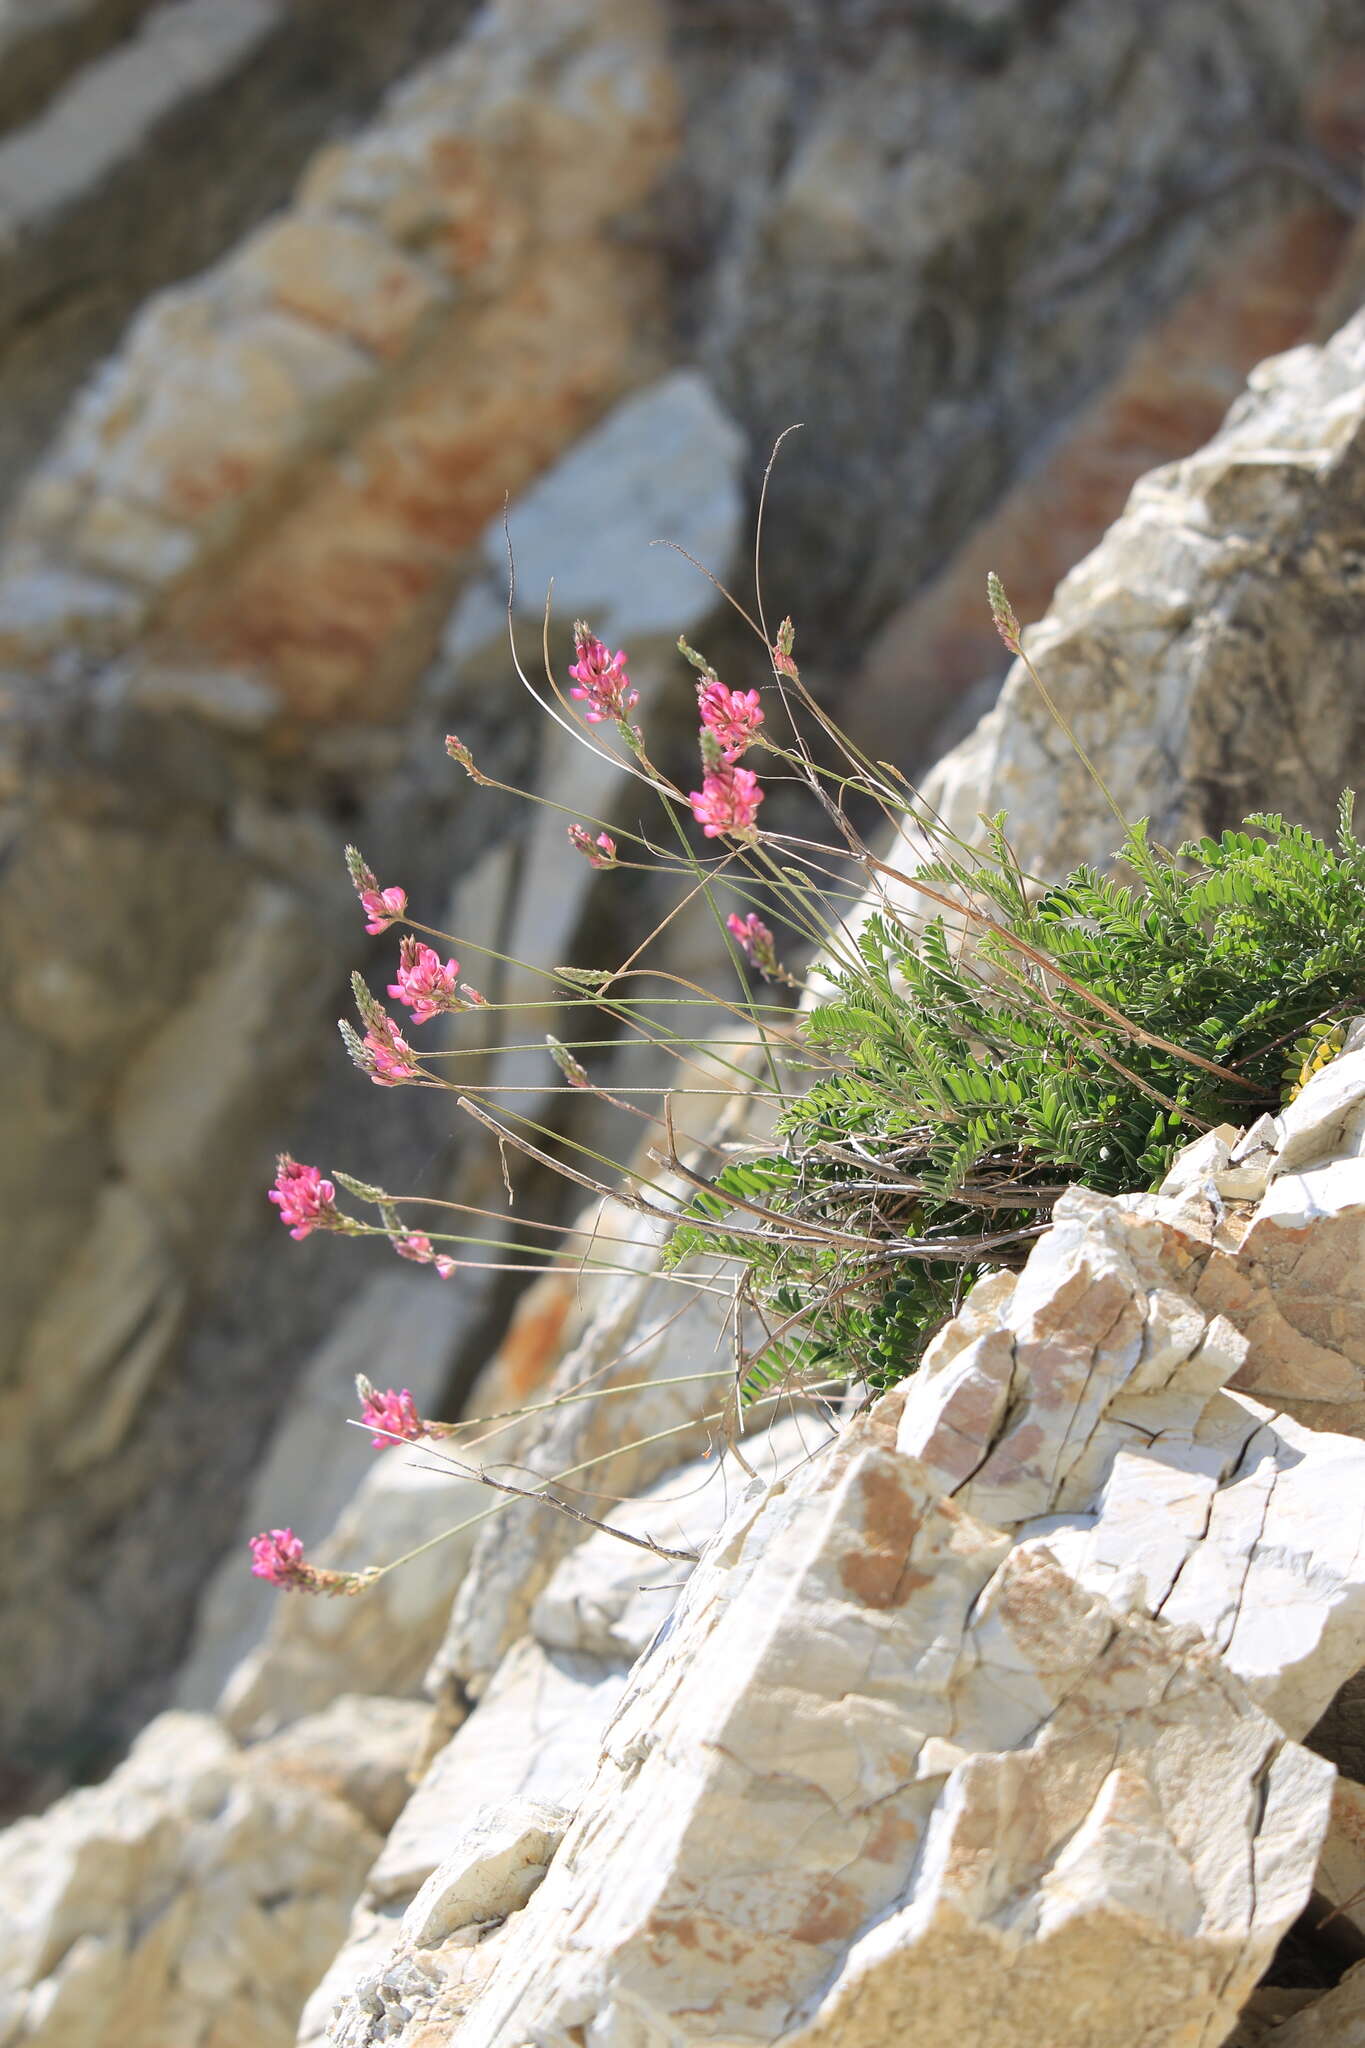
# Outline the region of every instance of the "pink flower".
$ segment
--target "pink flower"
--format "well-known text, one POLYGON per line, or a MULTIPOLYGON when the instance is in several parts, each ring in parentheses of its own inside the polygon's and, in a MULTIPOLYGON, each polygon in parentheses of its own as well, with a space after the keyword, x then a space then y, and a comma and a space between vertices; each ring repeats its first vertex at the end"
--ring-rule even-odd
POLYGON ((377 878, 356 847, 348 845, 345 850, 345 860, 350 878, 368 918, 366 930, 376 935, 387 929, 394 919, 403 915, 407 906, 406 892, 399 888, 379 889, 377 878))
POLYGON ((778 966, 773 933, 755 912, 743 918, 736 912, 727 917, 727 929, 750 961, 766 976, 776 975, 778 966))
POLYGON ((611 868, 617 864, 617 850, 615 841, 604 830, 594 840, 583 825, 574 824, 566 829, 572 846, 588 860, 589 865, 595 869, 611 868))
POLYGON ((719 679, 711 678, 698 683, 698 706, 703 727, 713 735, 721 750, 721 758, 728 763, 736 761, 752 742, 763 718, 759 694, 755 689, 745 692, 732 691, 719 679))
POLYGON ((579 687, 572 688, 570 696, 587 704, 584 716, 588 723, 623 722, 638 700, 638 692, 631 687, 625 666, 627 657, 623 649, 610 656, 604 643, 592 636, 584 623, 580 621, 575 624, 575 649, 577 660, 568 668, 579 687))
POLYGON ((288 1155, 279 1155, 275 1185, 267 1198, 279 1208, 281 1221, 290 1227, 290 1235, 297 1240, 305 1239, 315 1228, 329 1228, 336 1217, 334 1184, 322 1176, 318 1168, 296 1162, 288 1155))
POLYGON ((712 838, 728 833, 747 834, 753 830, 758 806, 765 798, 755 774, 741 767, 727 764, 704 775, 702 790, 688 793, 695 820, 702 825, 705 836, 712 838))
POLYGON ((290 1528, 262 1532, 250 1540, 252 1574, 284 1589, 331 1595, 347 1595, 359 1592, 367 1582, 369 1574, 334 1571, 311 1566, 305 1559, 303 1543, 290 1528))
POLYGON ((250 1540, 251 1570, 254 1575, 281 1587, 294 1587, 306 1584, 310 1569, 305 1562, 303 1542, 289 1528, 283 1528, 259 1534, 250 1540))
POLYGON ((360 901, 367 915, 366 932, 372 935, 383 934, 395 920, 405 914, 407 907, 406 892, 397 886, 381 890, 366 890, 361 892, 360 901))
POLYGON ((366 1031, 362 1047, 370 1055, 369 1072, 376 1085, 392 1087, 420 1077, 417 1056, 386 1015, 383 1029, 377 1028, 366 1031))
POLYGON ((423 1024, 447 1009, 461 1007, 457 991, 458 961, 452 958, 443 964, 433 948, 406 935, 400 944, 400 962, 397 982, 388 986, 388 993, 412 1010, 414 1024, 423 1024))
POLYGON ((361 1421, 367 1428, 384 1433, 374 1435, 371 1440, 376 1448, 387 1448, 397 1440, 416 1441, 425 1434, 423 1423, 408 1389, 379 1392, 371 1388, 362 1411, 361 1421))
POLYGON ((411 1233, 404 1237, 392 1239, 393 1248, 398 1255, 415 1263, 434 1264, 440 1277, 449 1279, 456 1269, 454 1259, 436 1254, 429 1237, 422 1233, 411 1233))

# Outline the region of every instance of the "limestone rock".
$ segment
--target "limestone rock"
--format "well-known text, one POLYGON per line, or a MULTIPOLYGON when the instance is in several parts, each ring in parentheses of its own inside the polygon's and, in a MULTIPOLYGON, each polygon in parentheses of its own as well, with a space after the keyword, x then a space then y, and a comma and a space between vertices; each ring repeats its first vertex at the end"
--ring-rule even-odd
POLYGON ((608 2047, 711 2039, 930 2042, 971 2037, 989 1983, 994 2043, 1174 2043, 1226 2030, 1307 1892, 1330 1804, 1330 1770, 1286 1740, 1197 1636, 1112 1609, 1079 1588, 1040 1547, 1019 1547, 940 1496, 928 1472, 862 1430, 761 1503, 741 1509, 688 1587, 669 1640, 644 1661, 608 1733, 605 1759, 556 1858, 456 2037, 464 2048, 522 2038, 608 2047))
MULTIPOLYGON (((1197 453, 1144 477, 1101 543, 1061 584, 1046 617, 1025 634, 1031 657, 1127 816, 1151 815, 1153 837, 1173 846, 1192 832, 1223 829, 1259 806, 1329 831, 1337 796, 1359 758, 1358 706, 1365 669, 1360 635, 1341 631, 1339 604, 1356 605, 1348 512, 1365 446, 1365 315, 1357 315, 1324 348, 1300 347, 1260 365, 1220 431, 1197 453), (1286 672, 1298 679, 1291 707, 1275 680, 1286 672)), ((924 782, 925 797, 969 840, 979 835, 978 814, 1007 810, 1010 834, 1025 868, 1046 875, 1110 855, 1116 839, 1114 819, 1018 663, 996 707, 924 782)))
MULTIPOLYGON (((665 1634, 688 1564, 655 1558, 598 1531, 564 1555, 529 1612, 531 1633, 507 1652, 474 1711, 435 1758, 372 1869, 345 1946, 308 2006, 300 2035, 305 2045, 318 2039, 334 2009, 345 2006, 339 2039, 368 2043, 398 2004, 430 2003, 432 2027, 463 2012, 495 1960, 486 1929, 478 1933, 479 1956, 430 1955, 407 1918, 416 1896, 442 1871, 463 1870, 487 1832, 468 1818, 471 1807, 509 1815, 508 1828, 527 1810, 573 1813, 598 1761, 602 1734, 623 1692, 628 1666, 665 1634)), ((675 1468, 637 1500, 611 1511, 612 1526, 665 1541, 703 1542, 725 1519, 738 1493, 759 1491, 823 1452, 830 1442, 829 1423, 810 1413, 786 1416, 743 1440, 753 1480, 727 1454, 675 1468)))
POLYGON ((94 1790, 71 1793, 40 1819, 20 1822, 0 1840, 0 2029, 12 2048, 101 2048, 115 2040, 131 2048, 161 2048, 164 2043, 250 2041, 264 2048, 289 2048, 301 2003, 334 1949, 378 1839, 369 1822, 341 1793, 263 1753, 241 1755, 218 1725, 204 1717, 169 1714, 150 1724, 114 1777, 94 1790))
POLYGON ((429 1709, 417 1700, 342 1694, 321 1711, 305 1716, 251 1750, 253 1768, 268 1768, 274 1775, 323 1789, 357 1811, 380 1838, 387 1836, 411 1794, 430 1720, 429 1709))
MULTIPOLYGON (((309 716, 368 709, 380 657, 407 639, 406 683, 452 581, 452 564, 509 488, 539 470, 630 378, 628 313, 640 300, 639 266, 614 252, 603 226, 648 191, 673 145, 671 92, 654 8, 586 0, 546 13, 519 0, 493 0, 467 38, 407 83, 362 136, 326 151, 307 173, 293 207, 205 277, 154 302, 137 321, 122 352, 91 387, 14 510, 11 560, 0 563, 0 617, 16 621, 1 643, 13 661, 45 657, 52 643, 24 626, 23 592, 37 556, 139 590, 134 625, 149 626, 181 583, 201 581, 177 598, 173 641, 263 669, 289 703, 309 716), (295 472, 289 512, 235 569, 230 599, 204 571, 295 472), (593 120, 594 148, 573 147, 583 120, 593 120), (392 389, 384 373, 401 356, 409 375, 392 389), (327 453, 344 428, 351 444, 342 462, 327 453), (517 401, 509 402, 507 366, 521 369, 517 401)), ((271 0, 211 1, 218 34, 243 12, 273 23, 271 0)))
POLYGON ((347 1938, 304 2010, 299 2037, 303 2048, 341 2037, 357 2044, 380 2038, 395 2006, 417 1998, 448 2019, 465 2010, 496 1958, 498 1934, 482 1936, 474 1948, 457 1939, 436 1956, 404 1940, 402 1918, 438 1870, 466 1867, 467 1840, 484 1839, 478 1817, 493 1812, 511 1818, 495 1824, 519 1838, 517 1816, 572 1815, 597 1765, 603 1731, 626 1686, 625 1667, 588 1656, 548 1650, 526 1638, 504 1660, 477 1709, 438 1755, 400 1817, 369 1875, 347 1938))
POLYGON ((1349 1777, 1339 1776, 1334 1787, 1330 1825, 1319 1858, 1314 1890, 1323 1907, 1317 1917, 1318 1925, 1330 1934, 1338 1921, 1340 1936, 1358 1943, 1365 1937, 1365 1788, 1349 1777))
MULTIPOLYGON (((666 1281, 647 1271, 612 1283, 594 1321, 552 1379, 546 1399, 590 1388, 600 1397, 570 1402, 549 1411, 522 1454, 523 1470, 548 1481, 561 1474, 618 1502, 675 1468, 678 1458, 698 1449, 718 1422, 721 1402, 714 1360, 722 1310, 702 1291, 680 1316, 666 1281), (617 1386, 635 1389, 624 1403, 612 1398, 617 1386)), ((519 1504, 479 1537, 427 1682, 437 1690, 455 1681, 473 1694, 482 1690, 505 1654, 526 1630, 533 1602, 559 1563, 583 1537, 582 1527, 550 1510, 519 1504)), ((660 1225, 651 1218, 634 1218, 630 1234, 641 1248, 659 1242, 660 1225)))
MULTIPOLYGON (((1196 395, 1168 376, 1149 456, 1192 442, 1252 356, 1304 328, 1346 209, 1287 170, 1242 163, 1247 130, 1323 144, 1325 116, 1305 92, 1326 55, 1339 135, 1350 137, 1340 9, 1244 0, 1236 35, 1216 12, 1169 9, 1159 24, 1079 0, 1041 37, 1017 8, 824 10, 781 0, 756 34, 749 5, 438 0, 278 0, 8 0, 0 97, 7 240, 0 252, 0 489, 15 502, 0 581, 6 890, 0 913, 0 1046, 16 1107, 0 1172, 0 1325, 18 1347, 52 1308, 60 1341, 14 1375, 4 1498, 28 1518, 3 1603, 17 1673, 0 1716, 21 1770, 126 1736, 135 1687, 168 1674, 212 1562, 237 1540, 238 1507, 293 1370, 350 1311, 338 1246, 266 1247, 260 1190, 276 1145, 325 1158, 337 1128, 399 1186, 445 1144, 408 1101, 369 1123, 348 1075, 307 1108, 316 1076, 335 1073, 336 987, 355 960, 356 923, 327 885, 344 812, 369 850, 429 901, 482 857, 514 867, 516 829, 492 798, 473 826, 439 750, 443 621, 490 523, 628 394, 679 370, 705 381, 714 454, 722 415, 757 458, 796 416, 769 504, 768 597, 790 582, 813 678, 845 700, 866 635, 949 554, 1094 393, 1140 414, 1154 394, 1122 364, 1136 336, 1169 362, 1167 318, 1219 299, 1217 366, 1196 395), (109 1268, 114 1309, 87 1275, 125 1193, 157 1243, 148 1263, 109 1268), (243 1030, 201 1035, 204 990, 242 1002, 243 1030), (85 1418, 63 1391, 68 1360, 100 1383, 85 1418), (310 959, 272 979, 289 930, 311 934, 310 959), (56 1509, 58 1447, 81 1482, 56 1509), (207 1171, 189 1139, 223 1148, 207 1171)), ((1280 756, 1281 675, 1316 679, 1353 656, 1349 489, 1305 507, 1341 632, 1334 648, 1284 646, 1244 746, 1256 766, 1280 756)), ((619 481, 599 465, 588 530, 629 501, 677 535, 664 472, 699 480, 680 426, 619 481)), ((474 691, 491 768, 542 787, 527 707, 474 691)), ((1112 503, 1113 474, 1082 516, 1073 502, 1060 562, 1083 548, 1112 503)), ((1311 762, 1344 744, 1312 706, 1295 737, 1311 762)), ((757 483, 737 462, 703 497, 712 514, 757 483)), ((899 755, 913 728, 903 687, 876 750, 899 755)), ((740 682, 740 651, 708 626, 707 651, 740 682)), ((1292 563, 1273 589, 1280 615, 1303 609, 1292 563)), ((1166 777, 1180 738, 1168 719, 1153 757, 1166 777)), ((640 553, 640 590, 676 557, 640 553)), ((1303 159, 1331 193, 1317 146, 1303 159)))
POLYGON ((1316 1074, 1279 1118, 1281 1134, 1270 1169, 1269 1183, 1246 1232, 1236 1265, 1264 1300, 1269 1295, 1276 1324, 1266 1329, 1236 1384, 1258 1398, 1277 1404, 1314 1426, 1360 1433, 1365 1429, 1365 1125, 1365 1050, 1345 1053, 1316 1074))
POLYGON ((1352 1439, 1312 1431, 1223 1389, 1243 1364, 1247 1345, 1229 1323, 1196 1303, 1202 1248, 1142 1209, 1144 1197, 1112 1200, 1077 1189, 1060 1198, 1053 1223, 1013 1287, 1003 1284, 936 1340, 908 1391, 897 1438, 903 1451, 922 1458, 954 1501, 986 1521, 1042 1543, 1078 1581, 1121 1609, 1135 1609, 1199 1627, 1263 1706, 1293 1735, 1304 1736, 1365 1657, 1365 1512, 1361 1450, 1352 1439))
MULTIPOLYGON (((691 1568, 684 1563, 634 1550, 605 1532, 597 1532, 568 1552, 534 1602, 529 1619, 530 1632, 545 1648, 632 1663, 645 1654, 670 1615, 674 1595, 691 1568)), ((769 1487, 826 1449, 834 1434, 826 1417, 809 1412, 788 1415, 742 1439, 740 1449, 755 1478, 749 1479, 731 1456, 711 1455, 672 1470, 607 1516, 611 1526, 668 1546, 701 1550, 714 1538, 732 1510, 736 1495, 769 1487)))
POLYGON ((1365 2048, 1365 1962, 1353 1968, 1333 1990, 1313 1999, 1285 2018, 1268 2032, 1247 2043, 1247 2048, 1260 2048, 1261 2042, 1272 2048, 1365 2048))

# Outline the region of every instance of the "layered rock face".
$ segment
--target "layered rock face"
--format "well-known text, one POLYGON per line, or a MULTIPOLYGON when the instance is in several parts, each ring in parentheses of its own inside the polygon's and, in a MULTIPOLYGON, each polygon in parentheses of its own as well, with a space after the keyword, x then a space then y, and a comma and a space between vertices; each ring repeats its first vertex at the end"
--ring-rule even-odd
MULTIPOLYGON (((503 498, 520 494, 520 630, 534 646, 547 578, 656 673, 655 717, 685 719, 688 687, 663 645, 682 629, 725 664, 750 660, 702 578, 660 579, 664 537, 739 583, 742 534, 771 440, 797 417, 768 510, 770 600, 799 611, 805 674, 906 767, 999 671, 978 595, 983 548, 1039 603, 1152 462, 1198 445, 1255 361, 1311 329, 1348 239, 1365 85, 1351 10, 1314 4, 1129 18, 1097 1, 916 10, 499 1, 480 10, 409 0, 383 10, 257 0, 38 0, 5 11, 0 113, 0 464, 9 516, 0 556, 7 886, 0 912, 0 1024, 13 1105, 1 1177, 7 1513, 26 1530, 3 1613, 21 1672, 0 1709, 18 1786, 70 1775, 162 1697, 196 1597, 289 1386, 307 1392, 383 1315, 357 1264, 288 1261, 259 1204, 272 1148, 328 1153, 343 1122, 351 1162, 398 1185, 452 1170, 450 1130, 417 1107, 363 1102, 330 1037, 356 944, 336 856, 347 836, 440 911, 453 878, 459 927, 500 952, 569 956, 592 901, 547 830, 528 847, 486 792, 472 818, 438 741, 454 723, 495 773, 545 789, 568 771, 512 677, 502 638, 503 498)), ((471 1286, 425 1325, 431 1385, 470 1378, 508 1304, 471 1286)), ((1251 785, 1213 734, 1189 771, 1194 809, 1221 823, 1251 785)), ((1274 758, 1300 698, 1268 674, 1248 728, 1247 761, 1274 758)), ((1334 563, 1303 559, 1290 608, 1354 603, 1334 563)), ((1316 731, 1291 796, 1313 805, 1347 733, 1316 731)), ((677 967, 704 980, 714 957, 680 930, 677 967)), ((1249 487, 1228 485, 1227 528, 1250 516, 1249 487)), ((1290 637, 1283 657, 1318 673, 1317 649, 1290 637)), ((194 1696, 212 1698, 227 1647, 194 1696)))
MULTIPOLYGON (((464 7, 53 0, 0 12, 0 692, 5 883, 0 902, 0 1033, 10 1085, 0 1185, 6 1771, 21 1802, 100 1765, 173 1686, 193 1717, 157 1721, 117 1776, 16 1836, 7 2042, 287 2040, 358 1896, 352 1942, 309 2005, 305 2037, 362 2040, 543 2025, 546 2039, 678 2040, 712 1999, 711 2038, 867 2040, 935 2007, 948 1953, 1045 1995, 1056 1955, 1142 1953, 1132 2004, 1155 2040, 1183 2006, 1214 2041, 1306 1895, 1329 1796, 1297 1740, 1359 1662, 1354 1523, 1312 1528, 1323 1570, 1308 1574, 1299 1519, 1354 1485, 1361 1346, 1339 1241, 1357 1198, 1314 1157, 1277 1173, 1236 1258, 1200 1207, 1067 1211, 1051 1244, 1158 1337, 1149 1384, 1101 1376, 1072 1493, 962 1487, 950 1405, 823 1449, 828 1417, 784 1420, 755 1470, 797 1474, 708 1539, 749 1478, 703 1461, 703 1406, 662 1384, 714 1354, 714 1329, 673 1335, 651 1260, 607 1300, 547 1282, 510 1327, 506 1293, 285 1243, 261 1196, 276 1148, 488 1203, 500 1182, 419 1099, 375 1094, 345 1069, 331 1027, 363 943, 337 855, 345 838, 478 946, 539 961, 572 959, 603 907, 590 870, 565 867, 561 829, 461 783, 440 747, 453 725, 492 773, 557 792, 572 761, 510 679, 502 503, 518 568, 513 630, 537 646, 546 591, 625 645, 660 733, 692 703, 674 635, 741 662, 724 606, 663 537, 741 588, 748 519, 773 436, 799 416, 769 504, 768 605, 798 612, 805 675, 907 769, 996 672, 980 574, 1003 567, 1026 613, 1114 519, 1134 478, 1171 456, 1063 590, 1029 646, 1121 801, 1175 836, 1266 801, 1315 823, 1359 767, 1360 505, 1365 329, 1275 358, 1197 455, 1253 363, 1311 330, 1348 240, 1365 86, 1350 8, 1118 11, 1095 4, 819 9, 592 1, 464 7), (534 1515, 471 1531, 363 1602, 278 1609, 243 1577, 242 1531, 291 1519, 340 1566, 398 1553, 478 1500, 477 1479, 370 1454, 339 1422, 354 1371, 409 1384, 434 1411, 503 1337, 489 1407, 515 1406, 562 1355, 567 1386, 636 1343, 652 1394, 515 1440, 533 1473, 581 1461, 708 1561, 635 1678, 676 1589, 639 1555, 534 1515), (868 1671, 934 1656, 956 1734, 903 1694, 856 1690, 859 1757, 774 1761, 772 1854, 813 1828, 810 1870, 719 1963, 732 1899, 692 1895, 820 1613, 868 1671), (870 1498, 956 1572, 956 1609, 868 1597, 891 1569, 870 1498), (381 1801, 306 1764, 371 1736, 381 1801), (698 1725, 741 1735, 732 1783, 693 1739, 698 1725), (436 1746, 421 1794, 370 1868, 409 1772, 436 1746), (562 1970, 567 1869, 592 1937, 562 1970), (972 1677, 996 1660, 1022 1675, 1008 1713, 972 1677), (1132 1714, 1105 1772, 1084 1725, 1132 1714), (241 1933, 231 1971, 204 1959, 222 1912, 241 1933), (1166 1526, 1134 1533, 1134 1504, 1159 1475, 1166 1526), (417 1734, 413 1705, 429 1662, 437 1731, 417 1734), (1169 1444, 1134 1465, 1148 1401, 1169 1444), (874 1853, 871 1813, 886 1794, 895 1843, 874 1853), (676 1839, 640 1847, 656 1799, 676 1839), (640 1859, 658 1895, 612 1887, 640 1859), (1190 1816, 1212 1801, 1225 1829, 1204 1841, 1190 1816), (1294 1610, 1287 1647, 1256 1618, 1294 1610)), ((965 837, 998 806, 1039 867, 1109 850, 1108 815, 1020 677, 929 786, 965 837)), ((963 1340, 964 1400, 1013 1402, 1036 1331, 1000 1318, 963 1340)), ((840 1715, 819 1669, 789 1703, 818 1750, 840 1715)), ((547 1065, 490 1045, 499 1078, 540 1090, 547 1065)), ((704 983, 716 957, 679 926, 672 963, 704 983)), ((1035 2033, 1064 2044, 1067 2012, 1038 2003, 1035 2033)), ((1095 2039, 1118 2025, 1097 1963, 1095 2039)), ((571 800, 611 813, 610 779, 571 800)))

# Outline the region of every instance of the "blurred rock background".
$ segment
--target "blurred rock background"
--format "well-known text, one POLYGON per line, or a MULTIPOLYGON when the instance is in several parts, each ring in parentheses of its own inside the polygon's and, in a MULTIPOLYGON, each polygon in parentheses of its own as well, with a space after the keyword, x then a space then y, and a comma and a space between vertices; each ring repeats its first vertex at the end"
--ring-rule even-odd
MULTIPOLYGON (((740 688, 762 679, 754 648, 701 576, 650 542, 677 539, 747 600, 756 495, 775 437, 790 424, 764 529, 768 613, 796 614, 803 675, 856 734, 913 774, 988 708, 1005 667, 981 598, 993 566, 1028 619, 1116 517, 1139 475, 1202 446, 1261 359, 1332 331, 1360 302, 1365 23, 1351 0, 844 0, 387 0, 0 0, 0 1045, 6 1082, 0 1172, 1 1759, 12 1809, 103 1771, 155 1708, 208 1706, 264 1622, 239 1549, 242 1526, 289 1518, 310 1541, 333 1527, 370 1455, 342 1422, 356 1369, 452 1404, 502 1340, 503 1385, 531 1385, 574 1321, 572 1290, 542 1289, 509 1327, 511 1292, 491 1279, 442 1282, 323 1240, 291 1246, 263 1198, 278 1148, 408 1190, 498 1185, 439 1097, 371 1090, 346 1064, 333 1029, 353 965, 383 983, 393 939, 365 940, 339 857, 348 838, 437 922, 542 961, 600 956, 603 917, 647 927, 651 903, 562 858, 562 829, 528 834, 523 810, 464 781, 440 747, 452 727, 490 770, 608 814, 624 792, 581 784, 514 679, 502 637, 504 500, 519 561, 518 622, 533 646, 550 574, 562 620, 582 609, 631 659, 662 736, 688 728, 691 676, 669 647, 680 629, 740 688)), ((1190 802, 1213 829, 1284 792, 1286 717, 1251 726, 1230 669, 1212 673, 1190 802)), ((1188 561, 1166 574, 1154 540, 1135 622, 1107 614, 1129 666, 1108 716, 1132 718, 1145 656, 1199 641, 1188 561)), ((1301 726, 1290 766, 1300 815, 1322 825, 1361 738, 1346 713, 1301 726)), ((1275 641, 1273 592, 1236 626, 1243 650, 1269 647, 1258 703, 1293 698, 1295 641, 1275 641)), ((443 1622, 444 1581, 420 1630, 372 1689, 411 1691, 443 1622)), ((1275 450, 1264 438, 1238 469, 1237 534, 1252 532, 1275 450)), ((1330 600, 1340 639, 1362 623, 1339 516, 1330 600)), ((376 1824, 347 1792, 334 1829, 359 1870, 376 1824)), ((1163 755, 1146 737, 1135 781, 1157 803, 1163 755)), ((239 1726, 268 1727, 268 1703, 243 1680, 239 1726)), ((418 1513, 390 1473, 387 1532, 418 1513)), ((679 961, 711 973, 702 938, 679 936, 679 961)))

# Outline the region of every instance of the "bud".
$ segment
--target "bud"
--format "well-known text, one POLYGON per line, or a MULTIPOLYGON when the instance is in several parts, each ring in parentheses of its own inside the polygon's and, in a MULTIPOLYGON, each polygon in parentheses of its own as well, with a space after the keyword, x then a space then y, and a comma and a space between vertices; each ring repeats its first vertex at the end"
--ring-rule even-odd
POLYGON ((476 767, 469 748, 455 734, 447 734, 445 738, 445 750, 450 758, 465 769, 466 773, 478 784, 488 785, 490 779, 476 767))
POLYGON ((594 840, 585 827, 574 823, 567 828, 567 835, 573 848, 583 855, 593 869, 608 869, 618 864, 616 844, 609 834, 601 831, 594 840))
POLYGON ((369 1031, 383 1027, 388 1021, 387 1014, 369 989, 361 974, 357 971, 351 976, 351 986, 358 1013, 369 1031))
POLYGON ((773 665, 777 672, 799 682, 799 671, 792 656, 794 640, 794 627, 792 619, 788 616, 781 623, 776 640, 771 650, 773 665))
POLYGON ((368 890, 378 890, 378 882, 375 873, 370 869, 357 848, 348 844, 343 852, 349 876, 358 894, 368 890))
POLYGON ((987 576, 987 594, 994 623, 1001 639, 1008 650, 1015 655, 1021 654, 1020 637, 1020 627, 998 575, 993 570, 987 576))
POLYGON ((680 635, 676 643, 679 651, 690 664, 707 680, 719 680, 717 673, 701 654, 688 645, 684 637, 680 635))
POLYGON ((571 1086, 582 1089, 590 1087, 589 1077, 585 1069, 565 1045, 553 1036, 547 1033, 545 1042, 557 1066, 571 1086))

